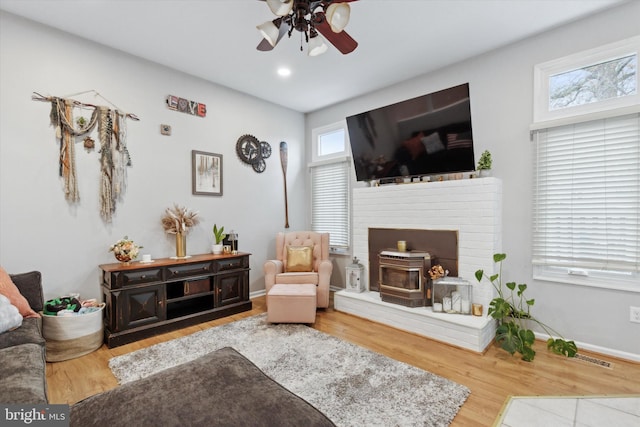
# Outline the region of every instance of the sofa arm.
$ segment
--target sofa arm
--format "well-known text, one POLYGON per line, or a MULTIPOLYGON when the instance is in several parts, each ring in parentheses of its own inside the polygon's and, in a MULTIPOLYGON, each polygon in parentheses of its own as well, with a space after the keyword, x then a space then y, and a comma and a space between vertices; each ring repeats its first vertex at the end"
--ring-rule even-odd
POLYGON ((275 283, 275 278, 277 274, 283 273, 284 269, 283 262, 279 260, 267 260, 264 265, 265 283, 265 292, 268 293, 271 288, 275 283))
POLYGON ((333 263, 329 260, 324 260, 319 263, 318 270, 319 279, 317 291, 317 306, 321 308, 326 308, 329 306, 330 284, 331 277, 333 268, 333 263))
POLYGON ((41 273, 38 271, 32 271, 30 272, 10 275, 10 277, 20 292, 26 299, 33 310, 39 312, 43 310, 44 304, 44 300, 41 277, 41 273))

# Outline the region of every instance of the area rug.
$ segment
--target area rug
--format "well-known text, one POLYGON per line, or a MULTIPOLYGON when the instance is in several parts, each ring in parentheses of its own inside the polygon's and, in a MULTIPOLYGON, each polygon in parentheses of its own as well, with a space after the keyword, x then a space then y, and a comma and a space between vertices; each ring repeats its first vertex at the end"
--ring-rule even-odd
POLYGON ((265 313, 155 345, 111 359, 108 364, 117 379, 122 384, 195 359, 207 353, 226 346, 232 347, 249 359, 273 379, 320 410, 339 426, 448 426, 470 393, 469 389, 457 383, 342 340, 304 325, 290 324, 268 324, 265 313))

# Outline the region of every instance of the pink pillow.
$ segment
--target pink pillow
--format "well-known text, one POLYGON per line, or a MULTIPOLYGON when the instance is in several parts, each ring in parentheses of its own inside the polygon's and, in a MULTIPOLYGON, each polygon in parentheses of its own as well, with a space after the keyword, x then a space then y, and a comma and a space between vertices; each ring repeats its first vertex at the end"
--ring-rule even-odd
POLYGON ((424 136, 422 132, 417 135, 403 142, 404 146, 410 154, 412 159, 413 160, 417 159, 425 150, 425 146, 422 144, 421 140, 424 136))
POLYGON ((13 282, 7 272, 0 265, 0 294, 4 295, 10 300, 11 304, 17 307, 20 313, 24 318, 33 317, 40 317, 40 315, 33 310, 24 296, 20 292, 19 290, 13 282))

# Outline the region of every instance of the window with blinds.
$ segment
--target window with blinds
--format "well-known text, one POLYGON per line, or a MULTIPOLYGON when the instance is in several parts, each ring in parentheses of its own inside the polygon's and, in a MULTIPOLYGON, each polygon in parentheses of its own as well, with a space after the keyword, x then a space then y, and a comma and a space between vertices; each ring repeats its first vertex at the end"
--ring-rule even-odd
POLYGON ((640 114, 636 113, 535 130, 535 162, 533 232, 533 253, 534 275, 538 278, 574 283, 640 288, 640 114))
POLYGON ((534 278, 567 283, 640 291, 640 102, 638 62, 640 51, 640 35, 629 38, 534 66, 534 122, 531 129, 535 137, 534 199, 532 253, 534 278))
POLYGON ((350 248, 350 184, 351 174, 346 122, 343 121, 312 129, 312 162, 309 166, 311 177, 311 223, 313 231, 330 233, 330 244, 332 253, 346 253, 350 248))
POLYGON ((344 160, 311 166, 312 210, 312 231, 330 233, 330 244, 332 249, 345 250, 349 248, 349 238, 350 234, 349 221, 349 161, 344 160))

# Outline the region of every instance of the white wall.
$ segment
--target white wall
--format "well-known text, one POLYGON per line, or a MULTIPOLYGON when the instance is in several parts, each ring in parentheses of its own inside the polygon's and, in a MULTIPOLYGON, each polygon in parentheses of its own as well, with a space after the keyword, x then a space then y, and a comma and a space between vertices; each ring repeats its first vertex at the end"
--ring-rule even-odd
MULTIPOLYGON (((174 239, 164 233, 159 220, 164 210, 175 202, 200 212, 202 222, 188 236, 187 253, 209 253, 214 223, 239 232, 239 250, 251 253, 251 292, 264 288, 263 262, 275 255, 275 234, 285 228, 283 180, 278 151, 280 141, 289 142, 288 180, 289 222, 292 228, 304 228, 307 221, 307 207, 304 200, 306 171, 303 115, 173 70, 2 12, 0 20, 0 263, 10 274, 39 269, 43 274, 45 297, 51 298, 76 290, 84 297, 100 297, 98 264, 116 262, 108 247, 125 234, 144 246, 143 252, 158 257, 175 256, 174 239), (65 96, 93 88, 122 109, 140 117, 140 122, 129 121, 127 142, 134 166, 128 169, 127 191, 111 224, 104 224, 99 213, 99 150, 87 153, 80 143, 75 146, 81 202, 76 206, 67 205, 58 176, 58 148, 49 119, 50 103, 31 101, 34 90, 44 95, 65 96), (193 196, 191 190, 191 149, 223 154, 223 197, 193 196), (236 157, 235 142, 245 132, 271 144, 273 151, 264 173, 258 174, 236 157), (207 104, 207 117, 203 118, 169 110, 164 99, 170 94, 207 104), (173 135, 169 137, 160 135, 160 123, 172 125, 173 135)), ((91 94, 75 99, 102 105, 107 103, 91 94)))
POLYGON ((503 270, 505 277, 520 283, 529 283, 531 296, 536 298, 535 314, 573 340, 588 348, 640 360, 640 324, 629 323, 629 306, 640 306, 640 293, 616 291, 532 280, 531 253, 532 160, 532 146, 528 130, 532 120, 533 88, 533 68, 535 64, 630 37, 639 33, 640 2, 631 2, 619 7, 469 60, 362 97, 309 114, 306 119, 306 130, 308 139, 313 128, 342 120, 347 116, 409 98, 469 82, 476 157, 486 148, 493 153, 493 174, 503 181, 503 249, 509 255, 503 270))

